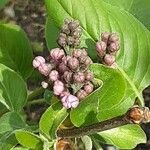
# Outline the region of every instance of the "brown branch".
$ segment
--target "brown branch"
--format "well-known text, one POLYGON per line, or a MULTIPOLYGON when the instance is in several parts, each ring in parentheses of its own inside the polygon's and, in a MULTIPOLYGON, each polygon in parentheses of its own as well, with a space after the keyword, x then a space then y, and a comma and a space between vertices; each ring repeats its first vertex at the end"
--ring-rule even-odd
POLYGON ((144 123, 147 121, 145 120, 150 121, 150 115, 148 116, 150 113, 149 109, 145 107, 141 108, 139 106, 135 106, 129 110, 128 111, 126 114, 118 117, 116 117, 112 119, 101 122, 96 123, 88 126, 78 128, 66 129, 59 129, 57 132, 57 137, 60 138, 71 138, 80 137, 86 135, 90 135, 99 132, 107 130, 121 126, 128 124, 134 123, 141 124, 139 123, 144 123))

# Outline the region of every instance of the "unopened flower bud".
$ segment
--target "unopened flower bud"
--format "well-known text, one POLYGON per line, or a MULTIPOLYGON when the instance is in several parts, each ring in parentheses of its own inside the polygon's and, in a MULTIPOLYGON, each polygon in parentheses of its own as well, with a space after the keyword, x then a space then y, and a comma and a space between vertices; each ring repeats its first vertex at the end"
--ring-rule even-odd
POLYGON ((79 21, 75 20, 77 21, 71 21, 68 25, 69 29, 72 31, 74 31, 79 25, 79 21))
POLYGON ((68 60, 73 57, 69 56, 68 54, 66 57, 65 55, 62 59, 62 61, 66 66, 68 61, 68 60))
POLYGON ((65 71, 63 76, 65 81, 67 82, 67 83, 72 81, 72 74, 74 73, 67 71, 65 71))
POLYGON ((107 43, 110 36, 110 33, 109 32, 105 32, 101 34, 101 40, 106 43, 107 43))
POLYGON ((34 58, 33 62, 33 66, 34 68, 38 68, 40 65, 45 63, 45 59, 41 56, 38 56, 34 58))
POLYGON ((51 70, 51 66, 50 68, 51 65, 47 64, 41 64, 38 68, 39 72, 44 75, 47 76, 51 70))
POLYGON ((111 43, 108 49, 110 52, 115 52, 119 50, 120 46, 118 42, 115 42, 111 43))
POLYGON ((83 55, 82 55, 78 58, 80 63, 83 64, 84 64, 87 58, 87 56, 83 55))
POLYGON ((58 80, 54 82, 53 90, 55 95, 59 95, 63 92, 65 88, 64 89, 64 84, 60 81, 58 80))
POLYGON ((56 61, 57 61, 63 58, 65 54, 63 50, 59 48, 54 48, 56 49, 52 49, 50 52, 50 55, 53 60, 56 61))
POLYGON ((92 61, 90 57, 88 55, 84 63, 85 66, 89 66, 91 63, 92 65, 92 61))
POLYGON ((41 84, 44 89, 46 89, 48 87, 48 83, 44 81, 42 81, 41 84))
POLYGON ((67 39, 66 34, 62 33, 60 33, 60 34, 57 41, 58 45, 60 45, 62 47, 66 46, 67 43, 66 40, 67 39))
POLYGON ((73 75, 74 82, 77 83, 83 83, 85 81, 85 77, 84 73, 80 72, 76 73, 73 75))
POLYGON ((65 96, 71 95, 70 94, 68 90, 64 91, 60 94, 61 99, 62 98, 65 96))
POLYGON ((76 95, 78 98, 80 100, 84 99, 88 94, 83 90, 79 90, 76 95))
POLYGON ((68 35, 69 33, 70 35, 70 31, 67 24, 65 24, 62 28, 61 32, 62 32, 68 35))
POLYGON ((88 82, 88 83, 84 85, 84 89, 87 94, 89 94, 93 92, 94 87, 92 83, 88 82))
POLYGON ((78 69, 79 65, 79 60, 78 62, 77 58, 74 57, 74 58, 69 59, 68 62, 68 66, 72 71, 73 69, 73 71, 78 69))
POLYGON ((75 49, 73 52, 73 56, 77 58, 79 58, 81 56, 82 52, 80 49, 75 49))
POLYGON ((100 58, 104 57, 104 56, 106 53, 106 48, 107 46, 105 42, 101 41, 99 42, 97 42, 96 45, 96 49, 97 53, 100 58))
POLYGON ((84 56, 88 56, 87 49, 86 48, 82 48, 81 50, 82 54, 80 55, 84 56))
POLYGON ((119 41, 119 37, 116 33, 112 33, 109 38, 109 42, 118 42, 119 41))
POLYGON ((50 81, 54 81, 58 80, 59 76, 59 75, 58 71, 54 70, 52 70, 49 75, 49 79, 50 81))
POLYGON ((64 96, 61 100, 63 104, 64 107, 68 109, 71 108, 76 108, 79 104, 79 100, 76 96, 69 94, 68 96, 64 96))
POLYGON ((80 40, 79 39, 75 39, 74 42, 74 46, 79 46, 80 44, 80 40))
POLYGON ((82 33, 82 30, 79 26, 75 31, 70 34, 75 38, 78 39, 80 38, 82 33))
POLYGON ((111 66, 115 61, 115 56, 108 54, 106 54, 104 58, 104 63, 109 66, 111 66))
POLYGON ((92 72, 88 71, 85 73, 85 76, 86 80, 91 81, 93 80, 94 76, 92 72))
POLYGON ((68 70, 70 69, 64 64, 66 63, 61 62, 63 63, 60 63, 58 67, 59 71, 59 72, 63 73, 68 70))
POLYGON ((68 36, 67 41, 68 45, 73 45, 75 40, 72 36, 68 36))

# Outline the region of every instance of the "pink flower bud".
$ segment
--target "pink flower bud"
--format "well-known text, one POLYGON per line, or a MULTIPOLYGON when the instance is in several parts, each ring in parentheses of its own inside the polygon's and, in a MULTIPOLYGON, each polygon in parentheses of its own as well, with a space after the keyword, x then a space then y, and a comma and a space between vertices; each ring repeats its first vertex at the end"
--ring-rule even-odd
POLYGON ((54 81, 58 80, 59 76, 59 75, 58 71, 54 70, 52 70, 49 75, 49 79, 50 81, 54 81))
POLYGON ((67 71, 65 71, 63 76, 65 81, 68 83, 72 81, 72 74, 74 73, 67 71))
POLYGON ((65 96, 66 96, 70 95, 69 90, 65 90, 67 91, 63 91, 60 95, 61 98, 65 96))
POLYGON ((53 49, 50 51, 50 55, 51 57, 54 61, 58 61, 62 59, 63 58, 65 54, 63 50, 59 48, 54 48, 56 49, 53 49))
POLYGON ((111 66, 115 61, 115 56, 108 54, 106 54, 104 58, 104 63, 109 66, 111 66))
POLYGON ((63 92, 65 88, 64 89, 64 84, 60 81, 58 80, 54 82, 53 90, 55 95, 59 95, 63 92))
POLYGON ((91 81, 93 80, 94 76, 92 72, 88 71, 85 73, 85 76, 86 80, 91 81))
POLYGON ((85 81, 85 77, 84 73, 80 72, 76 73, 73 75, 74 82, 77 83, 83 83, 85 81))
POLYGON ((96 48, 98 56, 101 58, 106 54, 106 48, 107 46, 105 42, 101 41, 102 42, 97 42, 96 44, 96 48))
POLYGON ((41 56, 38 56, 34 58, 33 62, 33 66, 34 68, 38 68, 40 65, 45 63, 45 59, 41 56))
POLYGON ((46 89, 48 87, 48 83, 44 81, 42 81, 41 84, 44 89, 46 89))
POLYGON ((82 55, 87 56, 88 56, 87 49, 85 48, 83 48, 81 49, 82 55))
POLYGON ((69 56, 68 54, 66 57, 65 55, 62 59, 62 61, 66 66, 68 61, 68 60, 73 57, 69 56))
POLYGON ((71 108, 76 108, 79 104, 79 99, 75 96, 70 94, 66 96, 64 96, 61 100, 62 102, 64 107, 68 109, 71 108))
POLYGON ((79 66, 79 60, 78 62, 77 58, 72 58, 68 60, 68 67, 72 70, 77 70, 79 66))
POLYGON ((59 72, 64 73, 64 72, 69 70, 69 69, 63 62, 61 63, 60 63, 58 67, 59 71, 59 72))
POLYGON ((109 32, 105 32, 101 34, 101 40, 106 43, 107 43, 110 36, 110 33, 109 32))
POLYGON ((119 41, 119 37, 116 33, 112 33, 109 38, 109 43, 114 42, 115 42, 119 41))
POLYGON ((79 99, 80 100, 85 98, 88 94, 83 90, 79 90, 76 95, 79 99))
POLYGON ((82 52, 80 49, 75 49, 73 52, 73 56, 77 58, 79 58, 81 56, 82 52))
POLYGON ((120 46, 118 42, 114 42, 112 43, 111 43, 108 49, 111 51, 109 52, 114 52, 119 50, 120 46))
POLYGON ((84 63, 87 67, 88 66, 93 63, 90 57, 88 55, 84 63))
POLYGON ((48 75, 51 69, 50 66, 50 64, 41 64, 38 69, 40 73, 46 76, 48 75))
POLYGON ((84 85, 84 89, 87 94, 93 93, 92 92, 94 88, 93 84, 89 82, 88 83, 84 85))

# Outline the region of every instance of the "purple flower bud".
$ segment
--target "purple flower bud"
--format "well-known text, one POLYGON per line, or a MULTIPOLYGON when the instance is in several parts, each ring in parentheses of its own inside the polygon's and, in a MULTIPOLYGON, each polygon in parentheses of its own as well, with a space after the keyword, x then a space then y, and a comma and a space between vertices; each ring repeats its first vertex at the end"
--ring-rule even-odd
POLYGON ((84 63, 87 67, 88 66, 93 63, 90 57, 88 55, 84 63))
POLYGON ((74 82, 77 83, 83 83, 85 81, 85 77, 84 73, 80 72, 76 73, 73 75, 74 82))
POLYGON ((54 48, 56 49, 52 49, 50 52, 50 55, 53 60, 56 61, 61 60, 64 56, 65 54, 63 50, 59 48, 54 48))
POLYGON ((68 35, 69 33, 70 35, 70 31, 67 24, 65 24, 62 28, 61 32, 62 32, 68 35))
POLYGON ((78 69, 79 65, 79 62, 77 58, 72 58, 68 60, 68 66, 72 71, 73 69, 73 71, 78 69))
POLYGON ((85 73, 85 76, 86 80, 91 81, 93 80, 94 76, 92 72, 88 71, 85 73))
POLYGON ((83 56, 88 56, 87 49, 86 48, 82 48, 81 51, 83 56))
POLYGON ((88 83, 84 85, 84 89, 87 94, 93 93, 92 92, 94 88, 93 84, 90 82, 88 82, 88 83))
POLYGON ((45 59, 41 56, 38 56, 34 58, 33 62, 33 66, 34 68, 38 68, 40 65, 45 63, 45 59))
POLYGON ((106 54, 104 58, 104 63, 109 66, 111 66, 115 61, 115 56, 108 54, 106 54))
POLYGON ((77 21, 71 21, 68 25, 69 29, 72 31, 74 31, 79 25, 79 21, 75 20, 77 21))
POLYGON ((77 28, 76 28, 74 32, 71 33, 71 34, 74 38, 79 39, 80 38, 82 33, 82 29, 79 27, 77 28))
POLYGON ((42 81, 41 84, 44 89, 46 89, 48 87, 48 83, 44 81, 42 81))
POLYGON ((63 91, 60 95, 61 98, 64 98, 62 97, 66 96, 70 95, 69 90, 65 90, 67 91, 63 91))
POLYGON ((64 89, 64 84, 60 81, 58 80, 54 82, 53 90, 55 95, 59 95, 63 92, 65 88, 64 89))
POLYGON ((68 83, 72 81, 72 74, 74 73, 67 71, 65 71, 63 76, 65 81, 68 83))
POLYGON ((72 36, 68 36, 67 41, 68 45, 73 45, 75 40, 72 36))
POLYGON ((109 43, 114 42, 118 42, 119 41, 119 37, 116 33, 112 33, 109 38, 109 43))
POLYGON ((41 64, 38 68, 39 72, 44 75, 47 76, 51 70, 51 65, 49 64, 41 64))
POLYGON ((107 43, 111 33, 107 32, 105 32, 101 34, 101 40, 106 43, 107 43))
POLYGON ((80 49, 75 49, 73 52, 73 56, 77 58, 79 58, 81 56, 82 52, 80 49))
POLYGON ((68 60, 73 57, 69 56, 68 54, 66 57, 65 55, 62 59, 62 61, 66 66, 68 61, 68 60))
POLYGON ((50 81, 54 81, 58 80, 59 76, 59 75, 58 71, 54 70, 52 70, 49 75, 49 79, 50 81))
POLYGON ((101 41, 99 42, 97 42, 96 45, 96 50, 99 57, 102 58, 106 53, 106 48, 107 46, 105 42, 101 41))
POLYGON ((66 37, 67 39, 66 34, 62 33, 60 33, 60 34, 57 41, 58 45, 62 46, 62 47, 66 46, 66 37))
POLYGON ((114 43, 110 43, 110 45, 108 49, 110 52, 115 52, 119 50, 120 46, 118 42, 112 42, 114 43))
POLYGON ((83 90, 79 90, 76 95, 78 98, 80 100, 84 99, 88 94, 83 90))
POLYGON ((62 102, 64 107, 68 109, 71 108, 76 108, 79 104, 79 99, 75 96, 70 94, 66 96, 64 96, 61 100, 62 102))
POLYGON ((59 72, 63 73, 68 70, 70 69, 62 62, 63 63, 60 63, 58 67, 59 71, 59 72))

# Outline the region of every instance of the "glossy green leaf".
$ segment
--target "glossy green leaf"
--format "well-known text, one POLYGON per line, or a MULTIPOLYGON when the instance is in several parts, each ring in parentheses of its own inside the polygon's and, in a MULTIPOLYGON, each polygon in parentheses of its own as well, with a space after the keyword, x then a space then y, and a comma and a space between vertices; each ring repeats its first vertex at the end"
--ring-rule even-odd
POLYGON ((16 146, 18 142, 17 141, 14 134, 11 132, 7 132, 1 135, 0 136, 0 150, 9 150, 15 146, 16 146))
POLYGON ((9 110, 14 111, 18 111, 18 112, 22 110, 24 105, 25 105, 27 96, 27 91, 25 82, 23 80, 16 72, 1 64, 0 65, 0 102, 6 106, 9 110))
POLYGON ((42 142, 40 138, 36 135, 32 133, 27 131, 20 130, 15 133, 16 138, 21 145, 27 148, 29 148, 37 150, 42 150, 43 143, 42 142))
POLYGON ((10 149, 12 150, 29 150, 29 148, 19 147, 21 146, 10 149))
POLYGON ((103 65, 97 64, 92 64, 90 68, 93 73, 95 78, 98 79, 102 80, 103 83, 102 87, 99 88, 82 101, 80 104, 77 108, 72 110, 70 114, 71 120, 75 126, 81 126, 82 124, 86 124, 97 122, 97 118, 99 120, 105 120, 109 118, 114 117, 120 114, 121 113, 120 110, 121 109, 122 113, 125 111, 128 104, 122 108, 118 109, 118 107, 123 100, 124 99, 124 95, 126 91, 126 83, 124 78, 120 72, 118 70, 112 69, 103 65), (92 116, 96 116, 95 118, 92 116), (113 110, 116 109, 116 111, 113 110))
POLYGON ((51 100, 53 96, 54 96, 53 91, 47 90, 45 90, 44 95, 44 99, 49 103, 51 103, 51 100))
POLYGON ((88 47, 89 51, 89 55, 95 60, 97 59, 95 49, 95 43, 99 38, 100 33, 106 31, 115 32, 119 33, 121 45, 120 51, 117 56, 117 63, 119 67, 122 70, 123 74, 130 84, 134 90, 137 96, 139 97, 138 92, 150 84, 150 77, 149 79, 150 71, 150 33, 139 21, 126 11, 118 9, 115 7, 106 3, 101 0, 83 0, 85 1, 80 0, 76 1, 72 0, 46 0, 46 3, 49 16, 53 19, 56 26, 60 28, 65 18, 78 19, 83 29, 82 44, 80 45, 88 47), (55 6, 53 5, 55 2, 55 6))
POLYGON ((150 1, 148 0, 103 0, 106 2, 110 4, 118 7, 122 9, 124 9, 129 12, 142 22, 150 31, 150 18, 149 20, 150 16, 150 1))
POLYGON ((18 26, 17 25, 7 24, 0 24, 0 63, 1 63, 7 66, 16 71, 25 79, 30 75, 33 69, 32 64, 32 59, 33 59, 31 46, 27 37, 23 30, 18 26))
POLYGON ((141 128, 140 126, 136 125, 126 125, 124 126, 123 126, 106 131, 100 132, 99 134, 95 135, 95 139, 99 141, 100 142, 108 144, 114 145, 119 149, 132 149, 136 147, 138 145, 136 144, 142 143, 146 143, 146 136, 144 132, 141 128))
POLYGON ((64 120, 68 115, 67 110, 64 108, 63 108, 61 103, 59 102, 57 102, 55 103, 48 108, 42 116, 40 120, 39 127, 40 131, 49 138, 51 139, 55 139, 56 137, 56 132, 59 126, 64 120))
POLYGON ((18 129, 25 128, 26 126, 26 124, 25 123, 19 115, 18 113, 13 112, 9 112, 5 114, 0 118, 0 134, 2 134, 6 132, 13 131, 18 129))
POLYGON ((2 9, 9 1, 10 0, 0 0, 0 9, 2 9))

